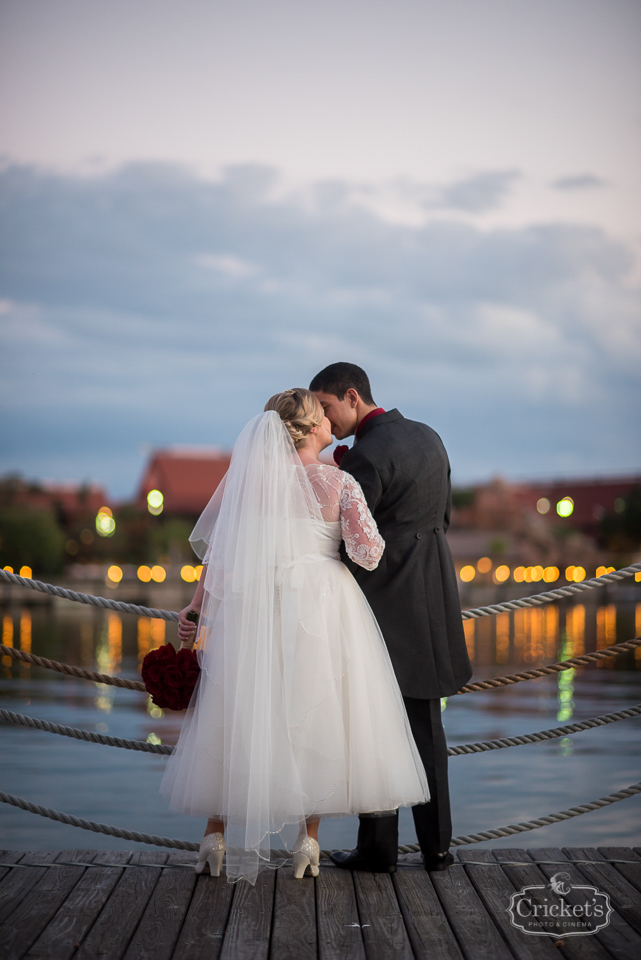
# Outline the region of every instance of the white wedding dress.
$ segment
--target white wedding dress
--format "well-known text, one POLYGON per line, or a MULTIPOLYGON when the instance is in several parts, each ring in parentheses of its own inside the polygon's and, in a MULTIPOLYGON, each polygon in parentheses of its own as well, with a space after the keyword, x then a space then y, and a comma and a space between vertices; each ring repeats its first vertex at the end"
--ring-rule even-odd
POLYGON ((429 800, 425 771, 412 736, 403 701, 380 629, 360 588, 338 555, 341 538, 351 559, 368 570, 377 567, 385 547, 357 481, 334 466, 315 464, 304 468, 279 417, 271 411, 252 420, 237 443, 224 490, 212 502, 209 519, 198 523, 192 540, 207 546, 205 592, 198 653, 201 673, 175 752, 170 758, 161 789, 175 811, 226 820, 228 878, 255 880, 260 862, 269 861, 270 847, 284 845, 274 834, 311 816, 339 816, 388 810, 429 800))

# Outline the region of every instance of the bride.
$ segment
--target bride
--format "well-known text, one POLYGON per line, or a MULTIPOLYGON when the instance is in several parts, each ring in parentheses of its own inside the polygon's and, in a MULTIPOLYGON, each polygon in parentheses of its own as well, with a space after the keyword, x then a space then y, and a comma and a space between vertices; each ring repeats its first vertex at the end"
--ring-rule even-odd
POLYGON ((427 783, 383 637, 366 599, 338 554, 342 537, 349 558, 367 570, 377 568, 385 547, 358 484, 350 475, 318 460, 319 453, 332 442, 330 425, 314 395, 303 388, 277 393, 243 430, 235 446, 228 472, 189 538, 205 566, 192 603, 180 613, 179 634, 183 647, 192 647, 196 628, 186 617, 190 609, 200 614, 197 649, 201 673, 174 753, 169 760, 161 788, 173 810, 209 818, 196 869, 219 875, 225 851, 227 879, 255 882, 260 865, 269 863, 273 835, 294 824, 300 830, 293 850, 294 876, 318 875, 320 817, 386 813, 429 800, 427 783))

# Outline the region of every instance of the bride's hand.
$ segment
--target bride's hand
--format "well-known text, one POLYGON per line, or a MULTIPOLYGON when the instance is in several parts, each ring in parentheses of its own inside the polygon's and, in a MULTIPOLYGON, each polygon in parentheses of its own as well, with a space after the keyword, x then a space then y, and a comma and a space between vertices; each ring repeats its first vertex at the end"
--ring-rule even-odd
POLYGON ((193 642, 197 628, 197 624, 187 618, 188 613, 198 613, 191 604, 179 612, 178 633, 178 638, 181 643, 186 642, 193 642))

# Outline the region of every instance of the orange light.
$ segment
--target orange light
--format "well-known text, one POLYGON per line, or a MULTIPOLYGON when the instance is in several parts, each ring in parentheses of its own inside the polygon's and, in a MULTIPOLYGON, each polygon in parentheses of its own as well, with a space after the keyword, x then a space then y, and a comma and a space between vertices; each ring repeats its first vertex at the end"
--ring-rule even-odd
MULTIPOLYGON (((635 581, 637 582, 641 582, 641 571, 635 573, 635 581)), ((641 647, 639 648, 636 649, 641 649, 641 647)))
POLYGON ((549 566, 544 569, 543 579, 547 583, 551 583, 556 581, 559 577, 560 573, 559 569, 555 566, 549 566))
POLYGON ((184 565, 181 569, 181 578, 186 582, 191 583, 196 579, 194 567, 190 565, 184 565))
POLYGON ((151 570, 147 565, 143 565, 138 568, 137 573, 138 578, 143 582, 148 583, 151 579, 152 575, 151 570))
POLYGON ((481 573, 486 573, 490 571, 492 567, 492 560, 488 557, 481 557, 477 563, 477 570, 481 573))
POLYGON ((526 572, 525 567, 521 566, 514 569, 513 578, 515 582, 520 583, 524 581, 526 572))
POLYGON ((566 568, 565 573, 565 577, 568 582, 573 582, 573 576, 575 568, 574 565, 571 565, 566 568))
POLYGON ((203 565, 198 565, 194 568, 194 572, 195 580, 199 582, 203 569, 203 565))
POLYGON ((166 578, 166 571, 162 566, 158 565, 154 565, 151 569, 151 579, 158 583, 162 583, 166 578))
POLYGON ((122 580, 123 576, 123 572, 121 568, 117 565, 113 565, 108 568, 107 577, 114 583, 118 583, 122 580))
POLYGON ((544 575, 544 571, 542 566, 538 565, 531 568, 531 578, 533 582, 538 582, 542 580, 544 575))
POLYGON ((32 568, 25 565, 20 568, 19 575, 24 578, 31 579, 32 577, 32 568))
POLYGON ((506 565, 501 565, 495 569, 494 576, 495 580, 500 583, 505 582, 509 578, 510 574, 510 568, 506 565))
POLYGON ((13 567, 6 565, 8 566, 4 566, 4 570, 10 573, 12 573, 14 572, 13 567))
POLYGON ((572 578, 574 582, 582 582, 586 576, 586 572, 584 568, 580 566, 576 566, 573 570, 572 578))

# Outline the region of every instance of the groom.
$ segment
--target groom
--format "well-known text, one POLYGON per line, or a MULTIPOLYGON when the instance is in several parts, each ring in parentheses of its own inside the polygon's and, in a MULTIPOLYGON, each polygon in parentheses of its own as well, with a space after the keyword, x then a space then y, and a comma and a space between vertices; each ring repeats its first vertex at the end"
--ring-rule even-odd
MULTIPOLYGON (((333 454, 336 462, 359 482, 387 547, 377 569, 369 573, 342 556, 369 601, 384 636, 404 700, 412 731, 425 768, 431 796, 430 802, 412 808, 417 835, 427 870, 443 870, 454 860, 448 850, 452 833, 447 770, 447 749, 441 717, 440 698, 455 694, 471 677, 472 671, 466 648, 455 572, 445 534, 449 525, 451 505, 450 467, 446 452, 438 435, 425 424, 405 419, 397 409, 386 412, 374 404, 367 374, 354 364, 340 362, 329 365, 313 378, 310 387, 323 406, 337 440, 356 435, 353 447, 338 446, 333 454)), ((339 867, 389 873, 396 871, 398 839, 398 810, 360 816, 357 848, 350 853, 337 852, 331 857, 339 867)))

